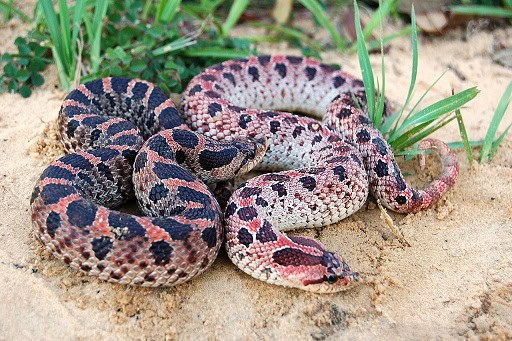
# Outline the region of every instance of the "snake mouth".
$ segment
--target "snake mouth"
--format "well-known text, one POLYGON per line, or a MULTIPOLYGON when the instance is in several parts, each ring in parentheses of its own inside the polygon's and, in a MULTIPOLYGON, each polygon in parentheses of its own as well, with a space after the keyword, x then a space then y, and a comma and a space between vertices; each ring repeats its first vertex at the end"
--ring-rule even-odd
POLYGON ((353 281, 358 282, 360 278, 359 274, 356 272, 344 272, 339 275, 334 275, 334 277, 324 276, 323 277, 309 280, 304 280, 303 285, 307 287, 308 286, 316 284, 328 283, 328 285, 332 286, 341 287, 345 287, 349 286, 353 281))

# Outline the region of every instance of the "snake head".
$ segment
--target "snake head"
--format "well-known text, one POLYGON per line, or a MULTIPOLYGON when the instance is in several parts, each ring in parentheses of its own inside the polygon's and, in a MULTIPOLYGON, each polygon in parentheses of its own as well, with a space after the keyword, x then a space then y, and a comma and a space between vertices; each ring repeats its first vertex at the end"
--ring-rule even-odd
POLYGON ((359 277, 358 273, 352 271, 349 265, 339 257, 336 253, 328 251, 324 251, 320 265, 310 279, 303 279, 304 289, 309 291, 325 293, 332 293, 342 291, 350 288, 359 277))
POLYGON ((250 171, 257 165, 261 162, 266 152, 268 147, 268 143, 266 138, 261 138, 247 139, 237 138, 230 142, 238 149, 238 155, 234 163, 238 163, 238 168, 235 175, 236 176, 243 174, 250 171))
POLYGON ((284 285, 295 287, 305 290, 320 293, 332 293, 342 291, 351 287, 358 278, 358 274, 352 271, 348 264, 341 259, 335 252, 328 251, 325 246, 316 240, 307 237, 289 236, 288 238, 294 242, 294 247, 278 251, 273 254, 273 259, 278 265, 284 266, 280 270, 284 285))

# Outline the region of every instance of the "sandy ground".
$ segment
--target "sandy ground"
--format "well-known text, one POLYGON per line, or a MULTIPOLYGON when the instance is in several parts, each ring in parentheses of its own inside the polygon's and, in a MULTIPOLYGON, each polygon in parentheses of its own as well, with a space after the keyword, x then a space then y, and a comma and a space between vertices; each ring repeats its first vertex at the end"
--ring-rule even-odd
MULTIPOLYGON (((372 205, 338 224, 315 230, 299 231, 302 235, 315 236, 331 248, 343 254, 364 277, 364 281, 355 289, 340 294, 320 295, 269 285, 252 279, 232 265, 223 250, 211 269, 191 282, 173 288, 149 289, 111 285, 72 270, 46 253, 34 238, 29 211, 29 199, 34 183, 47 164, 61 152, 52 141, 52 130, 44 134, 45 127, 53 125, 63 96, 56 90, 57 80, 55 69, 46 71, 46 84, 28 99, 12 94, 0 94, 0 339, 127 339, 312 339, 317 340, 385 338, 402 339, 434 338, 512 338, 512 204, 510 198, 512 191, 512 136, 507 139, 490 165, 470 167, 464 152, 459 152, 461 172, 457 185, 434 209, 413 215, 390 214, 412 246, 402 247, 381 220, 379 210, 372 205)), ((499 99, 512 76, 512 71, 492 63, 489 52, 494 38, 512 42, 512 27, 493 31, 475 31, 455 30, 440 38, 420 38, 418 89, 419 94, 450 65, 455 71, 449 71, 426 99, 426 104, 448 96, 453 88, 457 91, 477 85, 482 93, 463 110, 470 138, 482 139, 499 99)), ((394 41, 386 56, 387 94, 392 101, 403 102, 408 89, 411 63, 411 48, 407 38, 394 41)), ((27 28, 12 21, 0 29, 0 52, 11 50, 14 37, 27 28)), ((359 75, 356 57, 339 57, 335 52, 324 55, 326 61, 341 63, 345 70, 359 75)), ((426 183, 436 174, 435 159, 425 174, 407 177, 415 184, 426 183)), ((458 127, 454 123, 436 135, 447 142, 458 140, 458 127)), ((402 163, 407 173, 415 174, 420 172, 416 162, 402 163)), ((283 47, 269 52, 297 52, 283 47)), ((510 108, 504 126, 512 121, 510 108)), ((372 55, 372 62, 378 65, 380 57, 372 55)))

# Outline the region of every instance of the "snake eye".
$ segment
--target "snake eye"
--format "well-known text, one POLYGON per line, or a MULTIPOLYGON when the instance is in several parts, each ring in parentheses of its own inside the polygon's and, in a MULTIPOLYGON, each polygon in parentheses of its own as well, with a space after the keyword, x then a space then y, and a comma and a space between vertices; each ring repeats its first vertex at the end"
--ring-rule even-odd
POLYGON ((326 280, 329 284, 333 284, 337 282, 338 277, 334 274, 329 274, 325 276, 324 275, 324 280, 326 280))

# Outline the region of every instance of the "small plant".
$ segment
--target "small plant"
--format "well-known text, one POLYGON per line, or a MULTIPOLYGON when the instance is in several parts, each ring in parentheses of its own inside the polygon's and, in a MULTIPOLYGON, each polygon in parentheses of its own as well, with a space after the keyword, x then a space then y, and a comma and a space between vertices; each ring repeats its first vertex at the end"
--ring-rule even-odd
POLYGON ((383 114, 385 90, 384 57, 381 39, 381 54, 382 86, 378 83, 380 91, 376 95, 374 76, 370 62, 366 43, 360 21, 358 5, 354 0, 358 53, 367 99, 367 105, 369 114, 376 127, 381 131, 397 154, 407 154, 418 153, 418 151, 405 151, 405 150, 444 126, 456 118, 454 111, 473 99, 478 93, 477 88, 470 88, 439 101, 423 109, 416 111, 417 107, 431 88, 437 81, 430 86, 404 117, 405 108, 409 105, 414 89, 416 79, 418 63, 418 46, 414 7, 412 9, 412 15, 411 32, 413 48, 413 61, 410 86, 404 105, 400 109, 393 113, 383 122, 383 114))
POLYGON ((0 93, 6 90, 10 92, 18 92, 25 98, 31 96, 31 88, 40 86, 44 83, 44 79, 41 73, 52 60, 48 57, 49 49, 41 45, 39 41, 33 38, 34 34, 29 34, 29 38, 19 37, 14 42, 19 52, 15 54, 5 53, 0 57, 0 65, 3 65, 3 73, 0 77, 0 93))

